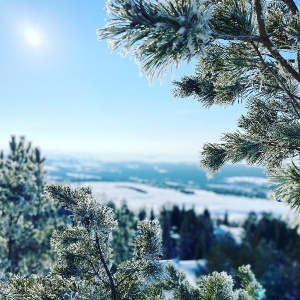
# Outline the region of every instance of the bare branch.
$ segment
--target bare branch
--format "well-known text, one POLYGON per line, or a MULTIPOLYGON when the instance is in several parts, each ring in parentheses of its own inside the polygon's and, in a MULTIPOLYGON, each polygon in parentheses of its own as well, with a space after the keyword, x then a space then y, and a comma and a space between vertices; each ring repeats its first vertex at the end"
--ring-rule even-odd
POLYGON ((293 94, 287 89, 285 85, 279 77, 275 74, 271 68, 269 68, 268 64, 267 64, 262 56, 262 55, 258 48, 254 42, 251 43, 255 50, 260 60, 264 66, 266 70, 268 70, 275 79, 276 81, 281 87, 291 100, 292 105, 299 118, 300 116, 300 112, 299 114, 300 108, 300 106, 297 100, 293 94))

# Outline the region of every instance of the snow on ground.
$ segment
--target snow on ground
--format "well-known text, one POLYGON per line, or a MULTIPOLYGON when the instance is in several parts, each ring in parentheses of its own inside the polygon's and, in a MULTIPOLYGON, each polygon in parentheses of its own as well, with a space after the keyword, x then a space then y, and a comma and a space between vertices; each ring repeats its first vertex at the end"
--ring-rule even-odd
POLYGON ((269 181, 267 178, 259 177, 241 176, 234 176, 232 177, 227 177, 225 181, 228 183, 250 183, 258 185, 269 185, 269 181))
POLYGON ((194 208, 197 213, 202 213, 206 207, 213 217, 223 217, 226 210, 229 215, 229 221, 238 221, 242 220, 252 211, 258 213, 269 212, 276 216, 280 216, 284 219, 291 215, 290 209, 283 203, 257 198, 250 198, 238 196, 217 194, 213 192, 201 190, 194 190, 195 194, 185 194, 173 189, 164 188, 160 188, 144 184, 125 182, 81 182, 77 183, 72 183, 72 187, 85 187, 90 186, 94 194, 99 201, 104 203, 110 200, 114 201, 118 206, 124 199, 131 210, 138 211, 141 207, 148 210, 152 209, 157 213, 162 206, 172 207, 175 204, 181 207, 184 205, 186 209, 194 208))

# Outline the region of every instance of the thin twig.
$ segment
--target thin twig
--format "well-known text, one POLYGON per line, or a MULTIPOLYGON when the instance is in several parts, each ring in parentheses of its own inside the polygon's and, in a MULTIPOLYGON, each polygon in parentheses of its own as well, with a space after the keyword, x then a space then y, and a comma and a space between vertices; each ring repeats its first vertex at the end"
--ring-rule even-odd
POLYGON ((99 279, 101 281, 106 285, 110 286, 109 282, 108 282, 101 277, 99 273, 99 271, 97 271, 93 263, 89 258, 88 260, 95 274, 99 279))
POLYGON ((261 36, 255 35, 233 35, 225 34, 213 33, 211 36, 216 39, 228 40, 229 41, 233 40, 239 41, 243 41, 247 42, 248 41, 263 42, 263 40, 261 36))
POLYGON ((136 271, 137 270, 134 270, 128 274, 119 281, 118 284, 120 284, 126 280, 128 278, 133 275, 136 271))

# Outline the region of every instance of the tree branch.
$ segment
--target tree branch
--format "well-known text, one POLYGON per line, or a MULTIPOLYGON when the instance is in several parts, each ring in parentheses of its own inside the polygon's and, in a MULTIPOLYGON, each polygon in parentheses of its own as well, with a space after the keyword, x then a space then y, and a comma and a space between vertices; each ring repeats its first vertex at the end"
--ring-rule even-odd
POLYGON ((262 38, 264 46, 266 47, 271 54, 280 64, 287 72, 291 74, 291 76, 299 82, 300 82, 300 76, 298 72, 283 58, 272 41, 271 41, 267 32, 263 15, 263 11, 261 3, 261 0, 254 0, 254 2, 256 10, 258 25, 259 30, 261 38, 262 38))
POLYGON ((263 38, 261 36, 255 35, 235 35, 223 34, 213 33, 211 36, 216 39, 219 39, 231 41, 242 41, 247 42, 252 41, 259 42, 263 42, 263 38))
MULTIPOLYGON (((300 12, 299 11, 299 10, 297 6, 293 0, 282 0, 290 10, 292 13, 294 15, 300 12)), ((300 73, 300 52, 298 49, 297 53, 298 69, 298 73, 300 73)))
POLYGON ((105 284, 106 285, 110 286, 110 283, 105 280, 100 276, 99 271, 97 271, 93 263, 89 258, 88 260, 95 274, 99 279, 99 280, 105 284))
MULTIPOLYGON (((278 148, 278 144, 277 140, 273 141, 268 141, 264 139, 265 140, 260 140, 260 143, 263 145, 274 147, 278 148)), ((286 146, 285 144, 284 148, 286 149, 292 150, 294 151, 298 151, 299 153, 300 149, 300 146, 294 145, 286 146)), ((283 148, 284 147, 281 147, 279 148, 283 148)))
POLYGON ((104 268, 109 280, 109 285, 111 290, 112 296, 112 297, 114 300, 118 300, 116 290, 116 286, 114 282, 113 278, 110 272, 103 256, 103 255, 100 244, 98 235, 99 234, 95 233, 97 249, 98 251, 100 260, 103 265, 104 268))
POLYGON ((134 269, 125 276, 121 279, 119 279, 121 280, 117 283, 120 284, 126 280, 128 278, 134 274, 134 273, 138 270, 134 269))
POLYGON ((266 70, 268 70, 275 79, 276 81, 281 87, 291 100, 293 102, 291 102, 294 109, 299 118, 300 118, 300 112, 299 114, 300 108, 300 106, 298 102, 295 98, 293 94, 287 89, 285 85, 279 77, 270 69, 268 65, 265 61, 260 52, 258 48, 253 41, 252 43, 251 43, 255 50, 260 60, 264 66, 266 70))
POLYGON ((119 281, 118 284, 122 284, 125 280, 132 276, 136 271, 137 270, 134 270, 128 274, 119 281))
POLYGON ((290 10, 293 14, 295 14, 299 12, 298 8, 294 1, 292 0, 282 0, 290 10))
POLYGON ((300 74, 300 52, 298 49, 297 53, 297 57, 298 71, 300 74))
POLYGON ((20 214, 18 214, 14 223, 17 224, 18 221, 23 212, 22 211, 18 213, 20 214))

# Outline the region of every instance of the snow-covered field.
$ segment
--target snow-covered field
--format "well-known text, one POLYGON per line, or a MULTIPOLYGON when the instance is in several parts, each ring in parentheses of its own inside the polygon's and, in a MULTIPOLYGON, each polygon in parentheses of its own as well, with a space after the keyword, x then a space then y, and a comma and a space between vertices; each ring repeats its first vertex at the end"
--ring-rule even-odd
POLYGON ((97 199, 103 203, 110 200, 114 201, 118 205, 125 199, 130 209, 137 211, 141 208, 152 209, 157 213, 162 206, 170 207, 175 204, 181 207, 184 205, 186 209, 193 207, 200 214, 206 207, 213 217, 223 217, 224 213, 228 210, 229 217, 229 221, 237 221, 242 220, 252 211, 258 213, 269 212, 276 216, 280 216, 284 219, 291 215, 290 209, 284 204, 279 202, 257 198, 250 198, 238 196, 215 194, 217 193, 201 190, 194 190, 194 194, 185 194, 173 189, 154 187, 146 184, 123 182, 83 182, 79 183, 72 183, 72 187, 90 186, 97 199))

